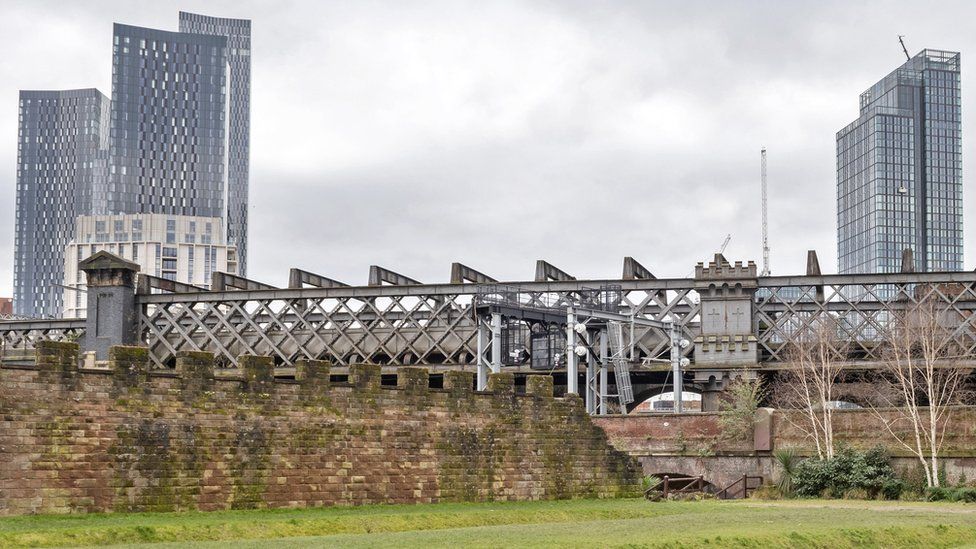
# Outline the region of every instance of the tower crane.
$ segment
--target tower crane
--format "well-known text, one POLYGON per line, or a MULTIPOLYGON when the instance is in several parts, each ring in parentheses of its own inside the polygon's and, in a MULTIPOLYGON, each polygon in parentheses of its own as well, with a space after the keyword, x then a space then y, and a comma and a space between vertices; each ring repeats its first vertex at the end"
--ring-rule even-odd
POLYGON ((767 162, 766 147, 761 148, 761 205, 762 211, 761 215, 762 225, 763 266, 760 276, 770 276, 770 271, 769 259, 770 251, 768 241, 767 186, 767 162))
POLYGON ((726 248, 730 242, 732 236, 730 232, 724 240, 716 254, 723 254, 726 248))

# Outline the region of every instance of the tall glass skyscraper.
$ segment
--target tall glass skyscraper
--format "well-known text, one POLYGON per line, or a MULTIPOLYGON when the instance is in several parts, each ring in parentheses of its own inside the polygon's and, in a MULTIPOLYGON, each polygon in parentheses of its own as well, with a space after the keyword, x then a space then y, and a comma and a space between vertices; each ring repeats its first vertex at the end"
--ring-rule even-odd
POLYGON ((960 54, 955 52, 924 49, 860 96, 860 117, 837 133, 837 185, 838 265, 840 273, 882 273, 900 271, 902 250, 912 248, 918 271, 962 270, 963 264, 961 146, 960 54))
POLYGON ((239 272, 245 273, 249 164, 250 20, 216 18, 180 12, 180 33, 118 24, 113 26, 112 101, 94 89, 53 92, 21 92, 15 258, 15 312, 32 317, 60 314, 65 250, 77 216, 151 213, 223 219, 229 244, 238 247, 239 272))
POLYGON ((228 122, 226 37, 173 32, 114 24, 109 190, 104 197, 96 197, 95 214, 153 213, 223 218, 227 199, 226 170, 227 151, 226 126, 228 122))
POLYGON ((229 156, 227 164, 228 202, 226 207, 227 239, 229 244, 236 244, 238 248, 242 275, 246 275, 249 172, 251 62, 251 35, 250 20, 212 17, 184 12, 179 13, 179 28, 181 32, 221 36, 227 39, 226 57, 229 67, 228 122, 227 126, 228 138, 227 148, 229 156))
POLYGON ((14 306, 16 314, 35 317, 60 316, 63 290, 59 287, 64 277, 64 249, 73 236, 76 216, 89 213, 97 187, 105 181, 109 130, 109 99, 95 88, 58 91, 20 91, 19 110, 14 263, 14 306))

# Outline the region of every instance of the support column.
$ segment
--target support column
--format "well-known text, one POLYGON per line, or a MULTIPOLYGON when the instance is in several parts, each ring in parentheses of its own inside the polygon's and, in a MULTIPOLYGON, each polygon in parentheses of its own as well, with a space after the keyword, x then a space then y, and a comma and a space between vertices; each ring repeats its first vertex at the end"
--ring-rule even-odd
POLYGON ((672 368, 673 384, 673 399, 674 405, 673 409, 675 413, 683 413, 683 373, 681 365, 681 345, 680 347, 681 333, 680 328, 676 322, 670 322, 670 343, 671 345, 670 356, 672 368))
POLYGON ((488 365, 485 357, 487 333, 487 329, 483 320, 479 317, 477 321, 477 381, 476 386, 477 390, 482 391, 486 389, 488 377, 488 365))
MULTIPOLYGON (((585 400, 587 412, 592 415, 596 413, 598 400, 597 389, 597 358, 591 351, 587 356, 587 364, 585 378, 585 400)), ((588 332, 583 336, 588 346, 592 350, 592 339, 591 332, 588 332)))
POLYGON ((502 315, 499 313, 492 313, 491 336, 491 373, 500 373, 502 364, 502 315))
POLYGON ((102 250, 80 262, 78 268, 86 273, 88 291, 87 302, 86 332, 84 338, 84 350, 94 351, 96 360, 108 360, 108 351, 111 346, 136 344, 138 319, 135 300, 135 278, 140 266, 102 250))
POLYGON ((570 307, 567 310, 567 366, 566 370, 567 382, 567 387, 566 392, 569 394, 578 394, 578 358, 575 351, 577 341, 575 329, 576 319, 574 308, 570 307))
POLYGON ((608 333, 606 329, 600 331, 600 360, 599 385, 599 413, 603 415, 607 414, 608 369, 609 356, 608 347, 608 333))

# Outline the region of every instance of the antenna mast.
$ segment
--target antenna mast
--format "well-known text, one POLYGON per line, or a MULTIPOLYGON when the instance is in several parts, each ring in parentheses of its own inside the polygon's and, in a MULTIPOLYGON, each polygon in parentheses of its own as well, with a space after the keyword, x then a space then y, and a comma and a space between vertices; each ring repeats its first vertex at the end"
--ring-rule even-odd
POLYGON ((763 266, 760 276, 770 276, 769 258, 770 252, 768 241, 767 189, 767 160, 766 147, 761 148, 761 191, 762 213, 762 233, 763 255, 763 266))

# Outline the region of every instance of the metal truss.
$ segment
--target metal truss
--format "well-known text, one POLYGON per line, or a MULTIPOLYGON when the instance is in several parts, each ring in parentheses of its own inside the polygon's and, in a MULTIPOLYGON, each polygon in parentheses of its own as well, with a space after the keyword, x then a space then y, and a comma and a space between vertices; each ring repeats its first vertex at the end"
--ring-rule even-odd
POLYGON ((976 353, 976 273, 966 272, 946 273, 915 273, 868 275, 843 275, 761 278, 753 316, 761 362, 782 361, 789 344, 810 333, 810 329, 824 318, 830 318, 839 338, 850 343, 848 353, 851 359, 873 361, 882 359, 883 341, 892 321, 905 312, 924 302, 931 303, 951 323, 952 329, 947 341, 966 354, 976 353))
POLYGON ((76 341, 85 333, 86 319, 56 319, 54 320, 32 320, 6 321, 0 322, 0 357, 6 357, 13 351, 23 354, 33 350, 37 342, 45 340, 62 341, 76 341))
MULTIPOLYGON (((633 349, 631 360, 669 359, 671 340, 654 324, 675 322, 684 338, 692 340, 698 335, 701 309, 694 279, 653 279, 632 263, 627 277, 608 280, 554 280, 555 270, 545 274, 545 282, 409 284, 348 287, 304 276, 301 284, 322 284, 327 287, 276 289, 254 284, 248 289, 202 292, 186 287, 172 288, 176 293, 137 294, 140 341, 148 347, 155 367, 170 367, 181 350, 207 350, 215 353, 230 367, 241 354, 271 355, 282 365, 291 365, 301 358, 329 360, 338 365, 358 363, 476 366, 479 353, 479 305, 508 306, 552 311, 557 324, 566 318, 566 309, 602 311, 635 319, 632 332, 626 331, 624 345, 633 349)), ((851 342, 852 359, 879 360, 881 338, 895 314, 932 299, 952 318, 951 342, 966 353, 976 354, 976 272, 862 275, 818 275, 791 277, 759 277, 753 310, 753 323, 762 362, 783 360, 784 345, 825 315, 836 320, 842 336, 851 342)), ((37 340, 74 340, 84 333, 85 320, 0 321, 0 341, 5 349, 31 350, 37 340)), ((481 355, 485 361, 490 327, 482 321, 481 355)), ((462 280, 487 281, 487 277, 463 270, 462 280)), ((383 282, 394 278, 389 271, 377 272, 383 282)), ((247 286, 235 279, 224 288, 247 286)), ((690 359, 693 348, 682 351, 690 359)))
MULTIPOLYGON (((492 286, 496 295, 514 296, 521 303, 547 308, 592 307, 613 294, 619 312, 647 320, 677 321, 691 338, 697 330, 699 306, 690 280, 636 280, 628 281, 564 281, 499 285, 452 284, 319 288, 139 295, 139 330, 156 368, 169 367, 180 350, 206 350, 217 353, 227 365, 235 365, 240 354, 273 355, 280 365, 290 365, 303 358, 329 360, 338 365, 358 363, 442 365, 476 365, 478 353, 478 322, 475 310, 479 299, 490 299, 492 286)), ((635 335, 636 351, 650 357, 668 353, 668 342, 650 326, 637 326, 635 335)))

